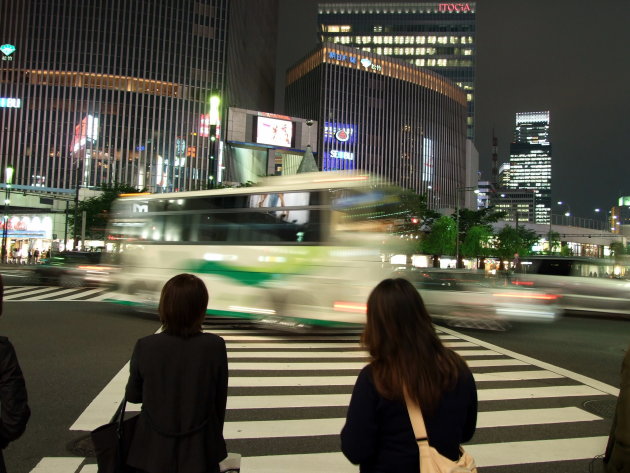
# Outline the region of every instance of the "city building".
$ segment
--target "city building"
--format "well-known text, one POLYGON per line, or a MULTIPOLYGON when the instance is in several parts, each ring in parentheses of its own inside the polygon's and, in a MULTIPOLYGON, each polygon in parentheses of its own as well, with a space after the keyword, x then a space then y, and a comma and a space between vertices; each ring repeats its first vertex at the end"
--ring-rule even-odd
POLYGON ((285 110, 290 115, 318 120, 320 138, 318 160, 321 171, 362 169, 382 176, 397 184, 428 196, 429 205, 435 208, 457 208, 456 196, 465 185, 466 147, 466 97, 464 91, 451 81, 429 70, 417 67, 402 60, 359 51, 354 48, 327 43, 318 47, 287 72, 285 110))
POLYGON ((516 113, 516 123, 514 135, 514 140, 510 145, 509 179, 506 188, 514 190, 532 190, 535 195, 535 222, 544 224, 550 222, 551 205, 552 146, 549 139, 550 119, 550 111, 534 112, 516 113))
POLYGON ((439 2, 386 2, 346 1, 320 3, 318 11, 320 41, 357 48, 364 52, 392 57, 413 65, 429 69, 451 80, 465 91, 467 102, 467 120, 468 138, 474 140, 474 108, 476 39, 476 2, 449 3, 439 2))
MULTIPOLYGON (((103 184, 123 183, 153 192, 167 192, 209 188, 215 186, 222 163, 222 122, 230 100, 239 105, 262 110, 272 107, 277 25, 277 0, 261 3, 244 0, 113 0, 106 2, 87 2, 76 0, 23 0, 3 3, 3 26, 0 39, 0 169, 12 168, 14 173, 11 186, 16 200, 23 193, 40 193, 67 199, 84 195, 83 189, 99 188, 103 184), (242 37, 245 32, 257 43, 255 50, 242 37)), ((63 227, 48 233, 47 240, 64 233, 63 227)), ((9 212, 17 212, 20 204, 12 200, 9 212)))
POLYGON ((506 189, 504 188, 492 193, 489 199, 490 206, 494 207, 494 210, 504 212, 505 214, 501 221, 511 222, 515 225, 528 222, 531 223, 541 223, 536 221, 535 191, 527 189, 506 189))

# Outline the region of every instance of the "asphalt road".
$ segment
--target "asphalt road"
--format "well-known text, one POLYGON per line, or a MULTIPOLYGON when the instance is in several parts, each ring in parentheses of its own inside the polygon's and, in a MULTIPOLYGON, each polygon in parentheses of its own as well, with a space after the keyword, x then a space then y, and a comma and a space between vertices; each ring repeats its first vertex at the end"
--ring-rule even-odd
MULTIPOLYGON (((9 302, 5 302, 5 312, 0 321, 0 334, 8 336, 14 344, 27 381, 32 417, 24 436, 4 451, 10 473, 29 473, 42 457, 71 456, 68 447, 76 441, 79 434, 68 429, 94 398, 129 359, 136 339, 156 331, 159 325, 154 317, 133 314, 120 307, 94 302, 9 302)), ((604 319, 567 318, 550 325, 518 325, 508 332, 487 332, 479 330, 456 329, 460 332, 493 344, 584 375, 614 386, 618 386, 620 365, 624 350, 630 343, 630 322, 604 319)))

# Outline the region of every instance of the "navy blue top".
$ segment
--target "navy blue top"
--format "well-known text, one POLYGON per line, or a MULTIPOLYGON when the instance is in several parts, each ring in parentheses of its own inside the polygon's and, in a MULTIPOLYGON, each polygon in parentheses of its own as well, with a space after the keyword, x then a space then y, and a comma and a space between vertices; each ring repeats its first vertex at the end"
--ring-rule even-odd
MULTIPOLYGON (((341 447, 344 454, 353 464, 359 464, 361 473, 391 472, 402 473, 417 473, 419 469, 419 452, 408 413, 404 402, 385 399, 377 391, 373 382, 371 365, 367 365, 360 373, 354 388, 348 410, 346 422, 341 433, 341 447)), ((472 439, 476 427, 477 413, 477 394, 474 378, 468 368, 461 373, 454 389, 444 394, 434 414, 430 416, 423 414, 430 445, 434 447, 443 455, 455 461, 459 458, 459 445, 472 439)))

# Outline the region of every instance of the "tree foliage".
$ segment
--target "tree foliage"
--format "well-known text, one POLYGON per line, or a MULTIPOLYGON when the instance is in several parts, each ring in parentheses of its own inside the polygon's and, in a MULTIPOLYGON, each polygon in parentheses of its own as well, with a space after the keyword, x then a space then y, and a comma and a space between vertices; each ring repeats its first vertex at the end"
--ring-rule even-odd
POLYGON ((492 250, 490 246, 490 241, 493 235, 492 229, 485 225, 473 225, 465 235, 461 247, 461 255, 468 258, 475 257, 485 257, 490 255, 492 250))
POLYGON ((76 223, 74 210, 68 216, 68 221, 73 236, 75 233, 79 239, 81 235, 81 230, 83 223, 83 212, 85 212, 85 238, 91 240, 100 240, 104 239, 110 211, 112 203, 120 194, 141 192, 135 188, 125 184, 115 183, 110 185, 106 184, 101 187, 102 194, 89 198, 79 202, 76 211, 76 223), (76 225, 76 234, 75 232, 75 223, 76 225))
POLYGON ((422 250, 423 252, 434 256, 434 265, 436 264, 438 255, 451 255, 455 253, 456 224, 452 217, 448 216, 440 216, 433 224, 429 233, 422 242, 422 250))
POLYGON ((504 260, 512 258, 515 253, 518 253, 521 257, 530 254, 532 246, 538 241, 538 237, 537 233, 522 226, 513 227, 509 225, 505 225, 496 235, 495 254, 501 258, 501 267, 504 260))

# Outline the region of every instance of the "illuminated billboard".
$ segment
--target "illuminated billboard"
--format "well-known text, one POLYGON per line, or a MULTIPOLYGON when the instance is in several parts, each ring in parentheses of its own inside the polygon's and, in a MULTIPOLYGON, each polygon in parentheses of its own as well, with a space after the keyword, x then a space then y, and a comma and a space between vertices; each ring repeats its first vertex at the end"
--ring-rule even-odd
POLYGON ((257 117, 256 136, 255 143, 284 147, 291 147, 293 135, 293 123, 290 121, 260 116, 257 117))
POLYGON ((334 122, 325 122, 323 132, 324 138, 324 142, 343 143, 347 143, 351 144, 355 142, 356 136, 356 126, 351 124, 346 124, 334 122))
POLYGON ((95 143, 98 138, 98 131, 99 119, 92 115, 88 115, 76 126, 71 146, 71 152, 77 152, 82 149, 85 149, 88 142, 95 143))

